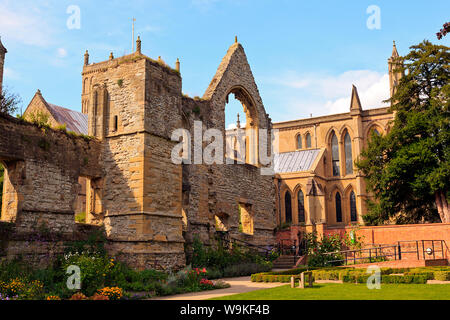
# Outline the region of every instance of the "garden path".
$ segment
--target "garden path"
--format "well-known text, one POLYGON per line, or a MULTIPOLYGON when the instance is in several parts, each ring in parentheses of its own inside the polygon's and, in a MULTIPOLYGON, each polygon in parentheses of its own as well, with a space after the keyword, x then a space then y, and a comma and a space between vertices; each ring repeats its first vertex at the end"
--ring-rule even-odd
POLYGON ((261 283, 251 282, 250 276, 244 276, 246 277, 227 278, 221 279, 231 285, 229 288, 198 292, 182 294, 175 295, 171 296, 157 297, 152 298, 149 300, 202 300, 236 294, 248 292, 257 290, 271 288, 286 285, 285 283, 261 283))

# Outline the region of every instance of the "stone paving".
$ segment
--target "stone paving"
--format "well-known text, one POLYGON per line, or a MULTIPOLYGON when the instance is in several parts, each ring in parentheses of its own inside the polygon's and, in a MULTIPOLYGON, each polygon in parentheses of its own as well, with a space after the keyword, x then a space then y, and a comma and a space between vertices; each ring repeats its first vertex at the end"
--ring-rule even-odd
POLYGON ((248 292, 262 289, 266 289, 285 285, 287 284, 283 283, 259 283, 251 282, 249 275, 245 277, 229 278, 225 278, 221 280, 223 280, 231 285, 231 288, 219 289, 215 290, 183 294, 176 295, 163 297, 156 297, 149 300, 202 300, 236 294, 248 292))

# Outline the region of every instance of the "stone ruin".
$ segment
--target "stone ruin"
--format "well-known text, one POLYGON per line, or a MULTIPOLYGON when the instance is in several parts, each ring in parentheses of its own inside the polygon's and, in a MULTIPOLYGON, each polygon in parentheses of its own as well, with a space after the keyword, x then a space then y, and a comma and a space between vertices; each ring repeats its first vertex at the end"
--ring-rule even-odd
MULTIPOLYGON (((193 134, 194 121, 202 121, 202 132, 209 128, 218 128, 225 135, 225 106, 231 93, 242 102, 247 118, 247 129, 271 129, 272 123, 265 110, 243 48, 237 41, 229 48, 203 97, 194 99, 183 95, 179 60, 173 70, 160 59, 154 60, 141 53, 140 39, 138 37, 137 52, 90 65, 87 51, 82 75, 82 112, 88 115, 89 136, 76 136, 61 130, 43 128, 6 115, 0 116, 0 160, 5 169, 2 210, 0 225, 0 257, 10 259, 19 255, 39 258, 39 262, 45 263, 46 259, 62 252, 67 241, 86 239, 90 233, 97 231, 105 234, 109 253, 137 268, 182 268, 186 263, 185 243, 189 246, 196 234, 203 243, 212 245, 218 228, 233 237, 253 244, 266 246, 275 244, 275 189, 272 176, 261 174, 262 165, 256 156, 245 164, 175 164, 170 156, 177 141, 172 141, 171 136, 175 129, 184 128, 193 134), (74 222, 74 209, 80 187, 79 178, 86 179, 86 224, 74 222)), ((258 151, 258 139, 252 139, 248 147, 258 151)))

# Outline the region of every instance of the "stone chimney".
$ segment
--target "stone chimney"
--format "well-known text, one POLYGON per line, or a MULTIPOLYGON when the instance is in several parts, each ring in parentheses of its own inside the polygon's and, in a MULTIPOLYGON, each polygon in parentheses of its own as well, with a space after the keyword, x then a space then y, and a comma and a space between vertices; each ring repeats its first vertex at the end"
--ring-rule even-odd
POLYGON ((180 71, 180 62, 178 58, 177 58, 175 66, 175 68, 179 73, 180 71))
POLYGON ((136 42, 136 51, 137 53, 141 53, 141 43, 140 36, 138 36, 136 42))

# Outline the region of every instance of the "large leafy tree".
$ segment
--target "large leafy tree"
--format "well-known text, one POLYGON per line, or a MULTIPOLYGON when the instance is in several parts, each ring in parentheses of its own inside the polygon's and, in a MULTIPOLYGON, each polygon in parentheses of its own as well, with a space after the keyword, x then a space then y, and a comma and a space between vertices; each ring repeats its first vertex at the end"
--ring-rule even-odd
POLYGON ((399 223, 406 223, 440 221, 450 223, 450 213, 448 209, 450 180, 450 113, 449 109, 450 85, 450 55, 448 46, 434 45, 426 40, 412 47, 410 53, 403 58, 397 70, 405 73, 390 101, 395 116, 390 131, 384 136, 372 136, 367 148, 362 153, 360 159, 356 164, 366 177, 368 189, 375 199, 369 200, 369 212, 364 218, 367 224, 379 224, 389 220, 395 220, 399 223))

